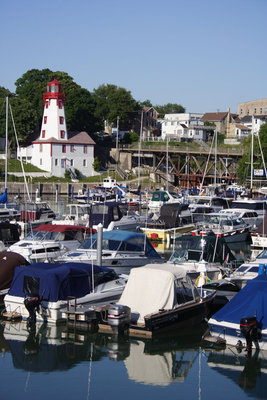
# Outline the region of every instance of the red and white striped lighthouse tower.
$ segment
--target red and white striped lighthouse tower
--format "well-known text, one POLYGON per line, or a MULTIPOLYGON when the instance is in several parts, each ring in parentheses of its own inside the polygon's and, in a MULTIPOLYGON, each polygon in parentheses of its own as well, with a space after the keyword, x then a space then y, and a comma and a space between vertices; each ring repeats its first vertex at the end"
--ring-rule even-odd
POLYGON ((55 79, 47 84, 47 91, 43 94, 44 104, 44 110, 41 131, 40 135, 39 140, 46 140, 52 138, 59 140, 68 140, 67 130, 66 126, 65 115, 64 107, 65 95, 62 91, 62 85, 55 79))

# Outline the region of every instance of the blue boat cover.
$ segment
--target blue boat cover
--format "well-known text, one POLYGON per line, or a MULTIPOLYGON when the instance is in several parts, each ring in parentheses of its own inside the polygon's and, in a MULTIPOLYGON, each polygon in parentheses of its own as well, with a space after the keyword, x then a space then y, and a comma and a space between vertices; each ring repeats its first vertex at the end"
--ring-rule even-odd
POLYGON ((225 321, 239 324, 241 318, 256 316, 259 324, 262 329, 267 329, 267 275, 261 275, 249 281, 244 288, 234 296, 232 300, 228 302, 225 306, 212 316, 212 319, 219 321, 225 321))
POLYGON ((94 285, 96 286, 103 278, 106 274, 110 274, 111 269, 89 264, 79 263, 67 263, 63 264, 43 263, 36 263, 28 267, 22 266, 16 267, 13 279, 10 287, 9 294, 14 296, 25 297, 25 280, 37 282, 37 288, 39 295, 43 300, 55 302, 59 300, 66 300, 68 296, 73 296, 77 298, 84 296, 92 291, 92 273, 94 277, 94 285))
POLYGON ((2 204, 6 204, 7 202, 7 187, 4 192, 0 197, 0 203, 2 204))
MULTIPOLYGON (((120 243, 118 242, 125 242, 124 250, 127 251, 127 250, 139 252, 144 251, 146 256, 153 258, 161 258, 152 245, 147 237, 144 233, 128 231, 124 230, 112 230, 108 231, 103 231, 103 240, 109 241, 109 250, 117 249, 120 243)), ((80 245, 78 249, 84 249, 97 248, 97 232, 87 239, 80 245)))

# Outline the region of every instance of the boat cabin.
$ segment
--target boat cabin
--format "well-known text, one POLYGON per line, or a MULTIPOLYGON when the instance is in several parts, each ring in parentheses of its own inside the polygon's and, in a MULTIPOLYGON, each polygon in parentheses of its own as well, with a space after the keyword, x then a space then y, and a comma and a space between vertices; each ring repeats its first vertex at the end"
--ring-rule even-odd
POLYGON ((198 262, 203 260, 210 263, 219 263, 223 265, 227 256, 228 262, 231 263, 236 264, 237 260, 230 249, 224 238, 213 236, 205 236, 205 237, 186 234, 179 237, 175 239, 174 249, 169 261, 176 263, 186 262, 189 261, 198 262))
POLYGON ((44 201, 39 201, 41 202, 28 202, 24 204, 21 205, 21 221, 25 221, 26 222, 38 220, 43 219, 54 219, 56 216, 54 212, 50 207, 48 203, 44 201))

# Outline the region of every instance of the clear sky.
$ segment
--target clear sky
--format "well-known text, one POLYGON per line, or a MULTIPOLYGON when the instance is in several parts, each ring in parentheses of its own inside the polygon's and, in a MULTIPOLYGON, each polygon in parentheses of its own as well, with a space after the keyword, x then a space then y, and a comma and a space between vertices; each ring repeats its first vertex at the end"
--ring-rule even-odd
POLYGON ((90 91, 102 84, 114 84, 130 91, 135 99, 141 101, 149 99, 153 105, 171 103, 182 104, 188 112, 199 112, 226 111, 229 106, 232 112, 237 112, 238 103, 267 97, 267 81, 266 77, 267 57, 267 0, 42 0, 0 0, 1 21, 0 26, 1 59, 0 68, 0 85, 15 92, 15 81, 32 68, 40 69, 48 68, 54 71, 63 71, 69 74, 76 83, 90 91))

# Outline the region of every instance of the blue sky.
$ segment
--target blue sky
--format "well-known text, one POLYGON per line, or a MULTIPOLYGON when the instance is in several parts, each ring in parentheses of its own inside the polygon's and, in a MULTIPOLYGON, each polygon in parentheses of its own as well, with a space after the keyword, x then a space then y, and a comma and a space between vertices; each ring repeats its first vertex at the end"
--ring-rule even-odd
POLYGON ((188 112, 201 112, 226 111, 229 106, 232 112, 237 112, 238 103, 267 97, 267 81, 266 77, 267 53, 267 0, 91 0, 0 0, 1 21, 0 26, 1 59, 0 68, 0 85, 15 92, 15 81, 29 70, 35 68, 39 69, 48 68, 54 71, 60 70, 69 74, 75 82, 90 91, 102 84, 114 84, 130 91, 135 99, 141 101, 148 99, 154 104, 177 103, 183 105, 188 112))

